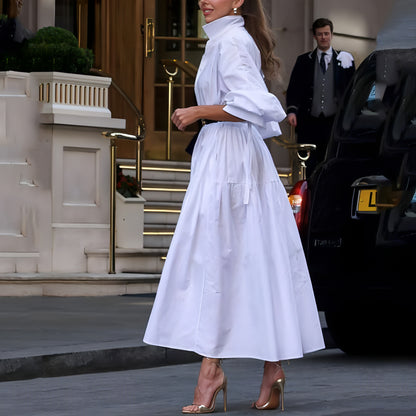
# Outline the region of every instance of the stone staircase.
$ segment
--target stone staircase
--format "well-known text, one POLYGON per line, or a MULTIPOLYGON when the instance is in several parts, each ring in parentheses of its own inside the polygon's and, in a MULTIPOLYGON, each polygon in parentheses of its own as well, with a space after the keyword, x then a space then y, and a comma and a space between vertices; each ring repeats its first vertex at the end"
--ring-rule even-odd
POLYGON ((189 181, 190 175, 190 163, 185 162, 153 161, 145 161, 143 167, 143 190, 142 195, 146 200, 144 211, 144 248, 153 248, 168 249, 178 219, 182 204, 189 181))
MULTIPOLYGON (((160 276, 180 212, 184 196, 189 182, 190 172, 190 163, 170 161, 144 160, 143 164, 142 177, 142 195, 146 202, 144 208, 144 225, 143 248, 139 249, 116 248, 116 274, 132 274, 141 275, 145 278, 154 280, 160 276)), ((92 272, 104 272, 108 262, 108 249, 85 250, 88 260, 88 270, 92 272)), ((133 171, 129 171, 129 162, 122 164, 125 175, 133 175, 133 171)))
MULTIPOLYGON (((109 254, 108 246, 104 248, 86 248, 85 253, 87 260, 87 272, 83 273, 19 274, 15 273, 1 276, 1 296, 93 296, 148 293, 152 293, 156 291, 160 276, 172 237, 174 232, 190 177, 190 163, 184 162, 145 160, 143 166, 142 196, 146 199, 144 207, 144 225, 143 248, 116 248, 115 259, 116 270, 115 274, 108 274, 109 254)), ((285 186, 289 190, 290 169, 279 169, 279 173, 285 186)), ((126 169, 125 174, 133 175, 133 171, 126 169)))
MULTIPOLYGON (((124 273, 161 273, 167 252, 172 239, 190 177, 190 162, 184 162, 145 160, 143 166, 142 196, 146 199, 144 210, 144 248, 140 250, 116 249, 116 261, 120 264, 119 270, 124 273)), ((279 174, 286 189, 290 190, 290 168, 279 168, 279 174)))

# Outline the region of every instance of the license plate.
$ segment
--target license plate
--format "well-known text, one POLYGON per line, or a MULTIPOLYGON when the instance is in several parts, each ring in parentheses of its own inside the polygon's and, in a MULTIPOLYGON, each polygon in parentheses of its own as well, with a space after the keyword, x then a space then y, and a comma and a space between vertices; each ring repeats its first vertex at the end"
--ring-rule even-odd
POLYGON ((357 207, 357 211, 358 213, 373 212, 377 212, 376 199, 377 190, 375 189, 363 189, 359 190, 357 207))

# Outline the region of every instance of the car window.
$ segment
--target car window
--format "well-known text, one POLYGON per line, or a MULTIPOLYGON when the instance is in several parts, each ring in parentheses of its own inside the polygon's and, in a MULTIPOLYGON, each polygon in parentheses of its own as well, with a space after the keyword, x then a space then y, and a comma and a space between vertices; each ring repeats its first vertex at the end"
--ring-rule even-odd
POLYGON ((349 91, 345 95, 343 104, 341 108, 337 131, 339 139, 343 140, 360 141, 375 141, 386 119, 386 106, 384 102, 389 83, 379 76, 377 76, 377 68, 380 66, 377 62, 378 57, 374 54, 361 66, 357 72, 349 91))
POLYGON ((410 75, 404 80, 403 86, 395 114, 394 121, 392 126, 391 135, 393 143, 401 141, 406 142, 416 142, 416 75, 410 75))
POLYGON ((409 206, 405 213, 406 216, 408 217, 412 217, 416 218, 416 190, 411 201, 410 202, 409 206))
POLYGON ((371 113, 371 109, 376 103, 376 89, 375 72, 372 71, 356 81, 353 87, 348 101, 346 107, 342 122, 342 129, 345 133, 345 135, 355 135, 359 130, 363 130, 366 128, 364 125, 362 116, 371 113))

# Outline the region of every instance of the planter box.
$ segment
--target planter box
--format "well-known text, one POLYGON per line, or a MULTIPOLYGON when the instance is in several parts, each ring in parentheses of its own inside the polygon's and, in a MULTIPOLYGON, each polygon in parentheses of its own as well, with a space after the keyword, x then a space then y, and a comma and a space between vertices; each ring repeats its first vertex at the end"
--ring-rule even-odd
POLYGON ((143 248, 144 213, 144 207, 145 199, 140 196, 133 198, 126 198, 116 191, 116 247, 123 248, 139 249, 143 248))

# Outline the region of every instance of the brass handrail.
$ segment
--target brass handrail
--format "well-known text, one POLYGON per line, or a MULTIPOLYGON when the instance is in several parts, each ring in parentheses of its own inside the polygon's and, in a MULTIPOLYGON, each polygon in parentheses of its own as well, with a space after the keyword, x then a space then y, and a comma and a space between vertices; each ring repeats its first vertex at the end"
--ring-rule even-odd
MULTIPOLYGON (((133 102, 121 88, 112 80, 112 84, 125 100, 135 113, 137 120, 137 130, 135 135, 118 132, 102 132, 103 136, 110 138, 110 155, 111 159, 110 180, 110 231, 109 264, 109 274, 115 274, 115 256, 116 238, 115 234, 116 212, 116 185, 117 181, 116 162, 117 157, 116 152, 116 139, 132 140, 136 142, 136 178, 138 186, 138 190, 141 195, 142 188, 142 145, 145 135, 145 125, 142 115, 133 102)), ((109 74, 97 69, 91 69, 90 72, 96 75, 111 78, 109 74)))
POLYGON ((161 64, 168 78, 167 80, 168 84, 168 98, 167 121, 167 129, 166 152, 166 156, 167 160, 171 160, 171 148, 172 126, 171 115, 172 117, 172 110, 173 88, 174 78, 178 73, 179 69, 194 79, 196 78, 198 68, 196 67, 188 61, 181 61, 174 59, 161 59, 161 64), (171 67, 174 70, 170 70, 171 67))
POLYGON ((167 130, 166 153, 166 159, 169 160, 171 159, 171 146, 172 126, 172 122, 171 118, 172 114, 173 89, 174 78, 178 73, 178 67, 173 72, 169 70, 165 64, 162 64, 165 72, 168 77, 168 93, 167 126, 167 130))
MULTIPOLYGON (((116 166, 117 150, 116 139, 135 140, 140 146, 140 142, 144 140, 138 136, 123 133, 111 132, 102 132, 103 136, 110 138, 110 236, 109 259, 109 274, 115 274, 115 258, 116 236, 115 230, 116 218, 116 194, 117 172, 116 166)), ((136 166, 138 165, 136 160, 136 166)))
POLYGON ((104 77, 107 77, 112 79, 111 85, 116 89, 131 108, 134 112, 138 120, 138 126, 137 135, 144 138, 145 132, 145 125, 142 113, 141 113, 134 103, 121 87, 111 78, 111 75, 105 72, 100 69, 95 68, 91 68, 90 71, 92 74, 104 77))
POLYGON ((175 66, 190 76, 194 79, 195 79, 197 74, 198 68, 194 65, 188 61, 181 61, 174 59, 161 59, 161 61, 162 65, 167 66, 175 66))
POLYGON ((317 150, 315 144, 294 143, 295 138, 293 125, 291 128, 290 140, 287 140, 282 137, 273 137, 272 139, 275 143, 284 148, 288 150, 290 155, 291 160, 292 176, 291 175, 292 181, 291 185, 294 185, 298 180, 302 180, 306 179, 306 162, 310 157, 311 151, 317 150), (306 156, 302 156, 301 152, 306 152, 306 156), (296 158, 294 155, 296 151, 296 158))
POLYGON ((135 136, 127 134, 121 133, 117 133, 116 138, 125 139, 130 139, 137 140, 136 151, 136 179, 138 183, 139 191, 141 195, 142 185, 142 156, 143 154, 142 143, 145 137, 145 124, 144 119, 142 114, 131 99, 111 77, 111 75, 101 70, 102 69, 91 68, 90 72, 95 75, 111 78, 112 82, 111 84, 116 90, 123 98, 136 115, 137 121, 136 134, 135 136))

